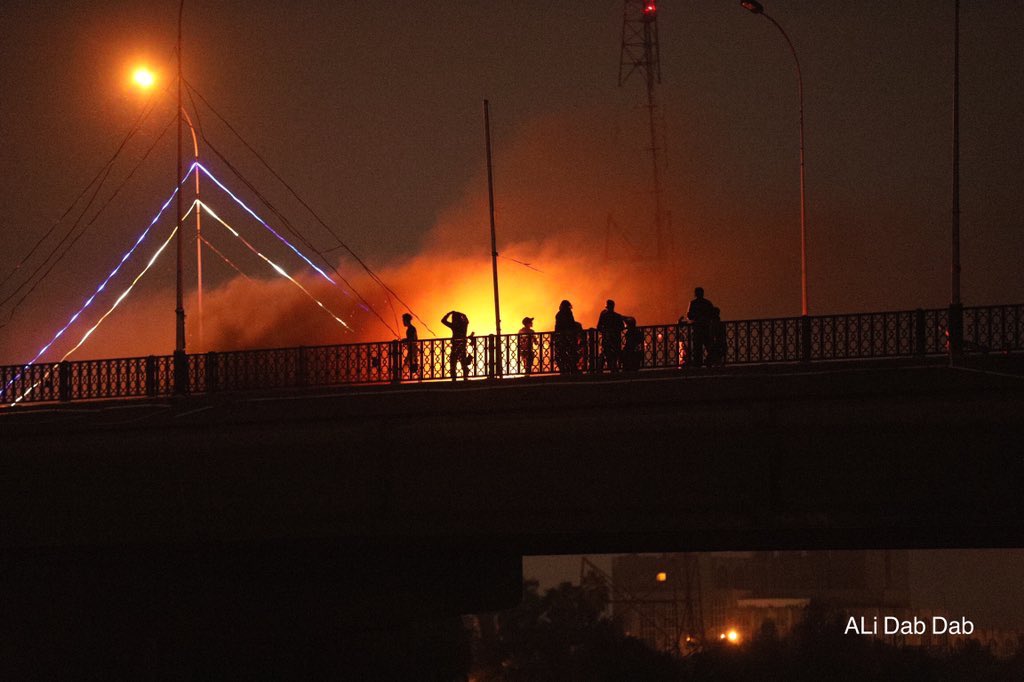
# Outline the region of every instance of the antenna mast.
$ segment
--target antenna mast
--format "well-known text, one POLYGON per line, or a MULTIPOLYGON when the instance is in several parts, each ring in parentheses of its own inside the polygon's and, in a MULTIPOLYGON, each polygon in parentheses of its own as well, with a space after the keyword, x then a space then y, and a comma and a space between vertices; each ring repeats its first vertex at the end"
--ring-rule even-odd
POLYGON ((624 0, 624 11, 618 84, 622 86, 634 72, 639 72, 644 79, 646 87, 651 146, 656 256, 659 261, 664 257, 664 216, 662 206, 661 163, 660 153, 664 150, 659 142, 663 137, 657 110, 656 85, 661 84, 660 58, 659 54, 656 0, 624 0))

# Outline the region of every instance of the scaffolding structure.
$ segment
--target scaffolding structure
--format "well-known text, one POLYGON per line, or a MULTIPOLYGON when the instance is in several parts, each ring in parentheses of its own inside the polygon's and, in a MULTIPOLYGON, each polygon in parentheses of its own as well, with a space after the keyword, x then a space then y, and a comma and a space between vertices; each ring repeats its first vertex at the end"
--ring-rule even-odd
POLYGON ((703 646, 705 635, 701 596, 700 574, 697 555, 693 553, 663 554, 659 565, 664 569, 650 576, 649 588, 631 589, 585 557, 581 557, 580 580, 582 585, 585 576, 590 575, 600 580, 608 590, 609 602, 614 616, 624 618, 628 634, 646 642, 657 650, 680 656, 692 654, 703 646))

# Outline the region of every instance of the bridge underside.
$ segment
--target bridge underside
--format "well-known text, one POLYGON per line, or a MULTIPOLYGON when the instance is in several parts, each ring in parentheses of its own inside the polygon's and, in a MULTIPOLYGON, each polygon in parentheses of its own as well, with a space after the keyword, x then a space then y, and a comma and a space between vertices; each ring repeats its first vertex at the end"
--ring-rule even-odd
POLYGON ((514 602, 519 592, 519 556, 536 554, 750 549, 1021 546, 1024 527, 1024 457, 1024 381, 1020 357, 978 359, 972 369, 888 363, 806 368, 798 366, 580 381, 526 380, 393 387, 285 395, 230 395, 162 402, 115 403, 4 412, 0 486, 4 578, 29 613, 50 591, 111 596, 126 584, 128 603, 167 604, 188 593, 188 607, 251 622, 319 604, 320 612, 433 613, 492 609, 514 602))

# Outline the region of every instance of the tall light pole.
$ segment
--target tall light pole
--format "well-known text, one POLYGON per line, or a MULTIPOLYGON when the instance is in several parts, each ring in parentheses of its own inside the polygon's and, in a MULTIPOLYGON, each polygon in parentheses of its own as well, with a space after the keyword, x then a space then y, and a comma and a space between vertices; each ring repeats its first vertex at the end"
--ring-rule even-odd
MULTIPOLYGON (((194 208, 196 233, 197 296, 197 315, 198 321, 196 341, 198 351, 204 351, 203 324, 203 284, 202 261, 201 209, 198 203, 200 199, 200 174, 196 166, 193 170, 195 189, 195 198, 197 203, 194 208)), ((191 132, 194 152, 194 165, 199 163, 198 143, 195 128, 186 110, 182 108, 180 111, 191 132)))
MULTIPOLYGON (((202 242, 201 229, 201 212, 197 206, 195 210, 197 278, 197 313, 198 317, 197 344, 200 350, 204 347, 203 332, 203 305, 202 300, 203 290, 201 246, 202 242)), ((157 81, 157 75, 147 68, 139 67, 132 73, 132 80, 139 87, 145 90, 149 90, 155 86, 157 81)), ((198 164, 199 160, 198 141, 196 130, 186 109, 179 108, 178 118, 184 120, 190 131, 193 144, 193 155, 194 163, 198 164)), ((200 174, 195 171, 194 178, 196 200, 200 200, 200 174)))
POLYGON ((491 245, 494 305, 495 311, 496 341, 494 363, 494 376, 501 376, 501 326, 499 300, 498 275, 496 236, 495 220, 491 144, 489 109, 489 100, 483 99, 488 189, 491 245))
MULTIPOLYGON (((177 211, 176 223, 179 229, 176 238, 176 337, 175 354, 183 354, 185 350, 185 316, 183 304, 183 284, 182 280, 183 244, 181 236, 182 209, 181 192, 177 193, 176 207, 177 211)), ((177 144, 175 185, 179 182, 182 176, 182 82, 182 24, 184 0, 179 3, 179 13, 177 47, 177 144)))
POLYGON ((962 353, 963 341, 963 312, 961 298, 960 224, 960 155, 959 132, 959 38, 960 1, 954 0, 954 54, 952 136, 953 157, 952 164, 952 219, 951 270, 951 298, 949 316, 949 352, 951 361, 962 353))
POLYGON ((805 170, 804 157, 804 106, 802 76, 799 60, 792 42, 780 24, 764 11, 763 6, 755 0, 743 0, 740 6, 755 14, 760 14, 770 21, 782 34, 788 45, 795 61, 798 83, 799 105, 799 150, 800 172, 800 220, 801 262, 801 309, 803 317, 808 315, 807 273, 806 252, 805 170))
MULTIPOLYGON (((183 217, 181 193, 179 189, 176 196, 176 223, 178 230, 176 234, 176 339, 174 355, 174 393, 179 395, 188 393, 188 376, 187 357, 185 351, 185 315, 183 303, 183 245, 181 225, 183 217)), ((179 7, 177 50, 177 167, 175 178, 175 187, 182 177, 182 82, 182 24, 184 0, 180 0, 179 7)))

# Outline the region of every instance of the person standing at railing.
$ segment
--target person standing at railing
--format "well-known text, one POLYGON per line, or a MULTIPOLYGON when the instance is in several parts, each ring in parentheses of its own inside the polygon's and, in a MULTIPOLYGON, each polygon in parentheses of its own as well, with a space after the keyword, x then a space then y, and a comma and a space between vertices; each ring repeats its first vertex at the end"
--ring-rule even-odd
POLYGON ((537 342, 536 334, 533 329, 533 324, 534 318, 530 317, 524 317, 522 321, 522 327, 518 333, 518 353, 521 367, 526 376, 530 376, 533 367, 537 342))
POLYGON ((469 359, 467 355, 467 334, 469 319, 465 314, 458 311, 451 310, 441 320, 442 324, 450 328, 452 332, 451 348, 449 362, 452 382, 457 380, 456 369, 457 364, 462 364, 463 379, 468 380, 469 359))
POLYGON ((709 366, 716 366, 724 364, 726 349, 726 333, 725 326, 721 319, 720 308, 714 307, 712 311, 712 317, 709 323, 709 330, 708 349, 706 361, 709 366))
POLYGON ((627 315, 624 319, 626 327, 625 338, 625 342, 622 355, 622 361, 623 369, 627 371, 635 371, 639 370, 643 363, 642 347, 643 343, 643 331, 637 327, 636 318, 627 315))
POLYGON ((597 328, 600 333, 602 349, 598 361, 597 371, 602 373, 605 362, 612 373, 619 371, 622 348, 622 333, 625 326, 625 321, 623 316, 615 311, 615 300, 607 299, 606 308, 600 313, 597 328))
POLYGON ((416 328, 412 323, 412 314, 406 313, 401 317, 406 330, 406 356, 405 361, 407 366, 409 367, 410 377, 419 372, 418 361, 418 333, 416 328))
POLYGON ((694 292, 695 298, 690 302, 686 317, 691 326, 692 334, 692 352, 687 351, 690 359, 688 363, 695 367, 701 367, 704 362, 705 351, 709 344, 712 318, 715 307, 712 302, 704 297, 704 288, 696 287, 694 292))
POLYGON ((555 359, 560 374, 574 373, 578 371, 577 363, 578 355, 577 345, 578 341, 577 323, 572 312, 572 305, 570 301, 563 300, 555 317, 554 341, 555 349, 555 359))

